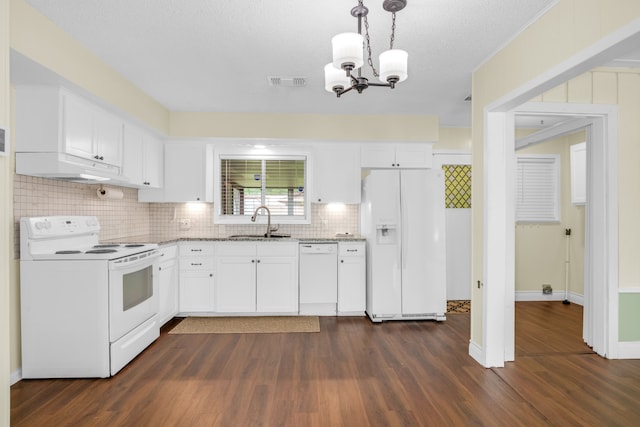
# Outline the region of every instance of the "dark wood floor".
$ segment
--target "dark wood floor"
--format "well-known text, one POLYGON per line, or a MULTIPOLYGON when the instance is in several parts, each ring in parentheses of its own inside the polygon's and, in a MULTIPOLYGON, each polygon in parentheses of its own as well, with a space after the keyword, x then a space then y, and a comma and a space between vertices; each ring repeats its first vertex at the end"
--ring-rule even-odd
POLYGON ((389 322, 374 325, 365 318, 321 318, 321 333, 200 335, 168 335, 166 326, 160 338, 114 378, 97 380, 22 380, 11 388, 11 426, 410 426, 471 425, 502 426, 640 426, 640 360, 605 360, 592 353, 581 341, 581 307, 557 302, 516 303, 516 361, 498 369, 484 369, 468 356, 469 314, 451 314, 443 324, 430 321, 389 322))

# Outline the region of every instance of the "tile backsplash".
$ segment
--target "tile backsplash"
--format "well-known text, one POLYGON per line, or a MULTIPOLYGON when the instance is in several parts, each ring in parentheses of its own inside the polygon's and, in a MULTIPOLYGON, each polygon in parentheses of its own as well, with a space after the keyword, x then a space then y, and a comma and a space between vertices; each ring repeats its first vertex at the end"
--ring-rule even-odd
MULTIPOLYGON (((21 217, 64 215, 88 215, 97 216, 101 225, 100 240, 124 239, 134 236, 153 235, 168 239, 184 237, 222 237, 233 234, 255 234, 263 232, 266 226, 264 220, 259 220, 259 224, 235 225, 218 225, 213 223, 213 203, 142 203, 137 201, 137 188, 116 187, 123 192, 123 199, 99 199, 97 195, 99 185, 79 183, 21 175, 15 175, 14 184, 14 200, 15 256, 19 259, 19 222, 21 217)), ((279 232, 290 234, 297 237, 330 237, 338 233, 359 233, 359 205, 341 205, 311 204, 311 224, 299 225, 279 225, 279 232)))

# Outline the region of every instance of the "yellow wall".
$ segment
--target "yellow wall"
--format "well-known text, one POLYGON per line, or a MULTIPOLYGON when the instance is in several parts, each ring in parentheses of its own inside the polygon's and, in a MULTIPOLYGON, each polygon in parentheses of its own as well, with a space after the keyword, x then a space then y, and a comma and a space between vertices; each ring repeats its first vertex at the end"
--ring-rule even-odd
POLYGON ((433 147, 434 150, 448 150, 465 151, 471 153, 472 146, 471 139, 471 128, 449 127, 441 127, 439 131, 439 138, 437 143, 433 147))
MULTIPOLYGON (((10 381, 10 314, 9 292, 11 280, 10 275, 10 263, 12 248, 11 231, 13 227, 12 201, 13 175, 10 158, 0 156, 0 426, 9 426, 10 420, 10 391, 9 387, 10 381)), ((9 0, 0 0, 0 126, 6 129, 9 125, 10 90, 9 75, 9 0)))
POLYGON ((584 246, 585 242, 584 225, 584 206, 574 206, 571 202, 570 159, 570 145, 584 141, 585 133, 582 131, 572 135, 568 135, 518 150, 516 154, 559 154, 561 158, 561 222, 549 224, 517 224, 515 242, 515 291, 535 291, 541 293, 543 284, 550 284, 553 288, 554 294, 564 296, 565 282, 565 260, 566 244, 565 229, 569 228, 573 231, 570 240, 570 257, 569 292, 584 296, 584 246))
POLYGON ((241 138, 275 138, 296 139, 370 141, 438 141, 439 121, 437 116, 341 115, 297 114, 259 114, 243 113, 171 112, 169 135, 173 137, 218 137, 241 138))
MULTIPOLYGON (((472 77, 473 90, 472 97, 473 159, 474 180, 472 234, 472 280, 483 280, 483 191, 484 109, 488 105, 552 69, 567 59, 640 17, 640 2, 636 0, 560 0, 557 5, 541 17, 504 48, 475 71, 472 77)), ((475 288, 472 295, 473 304, 471 332, 471 342, 482 346, 482 291, 475 288)), ((627 257, 628 248, 621 243, 621 267, 627 257)), ((620 140, 625 146, 621 151, 627 151, 631 148, 621 139, 629 131, 621 130, 620 140)), ((621 212, 627 207, 635 203, 621 200, 621 212)), ((621 272, 621 284, 627 273, 622 267, 621 272)), ((637 226, 631 225, 632 234, 636 234, 637 226)), ((621 168, 626 169, 624 163, 630 160, 621 160, 621 168)), ((620 194, 624 194, 625 188, 621 188, 620 194)), ((620 158, 624 159, 622 152, 620 158)))

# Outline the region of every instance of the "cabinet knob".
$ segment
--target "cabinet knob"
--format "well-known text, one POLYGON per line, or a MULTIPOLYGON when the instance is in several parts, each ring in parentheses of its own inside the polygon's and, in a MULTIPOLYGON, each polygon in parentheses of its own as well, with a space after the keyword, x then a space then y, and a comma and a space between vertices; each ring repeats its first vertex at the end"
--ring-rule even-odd
POLYGON ((339 261, 342 263, 344 263, 344 260, 339 261))
POLYGON ((158 270, 161 271, 162 269, 162 267, 158 267, 158 270))
POLYGON ((251 262, 254 263, 255 263, 256 260, 252 259, 251 262))
POLYGON ((211 273, 210 272, 209 277, 213 277, 213 274, 211 273))
POLYGON ((320 202, 323 200, 320 198, 318 198, 317 201, 320 202))
POLYGON ((259 259, 255 262, 260 263, 261 261, 259 259))

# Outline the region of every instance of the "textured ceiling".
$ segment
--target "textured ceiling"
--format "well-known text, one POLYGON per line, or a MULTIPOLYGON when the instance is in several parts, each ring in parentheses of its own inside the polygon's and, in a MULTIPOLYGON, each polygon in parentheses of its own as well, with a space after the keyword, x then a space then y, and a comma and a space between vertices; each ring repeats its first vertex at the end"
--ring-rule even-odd
MULTIPOLYGON (((339 99, 324 90, 323 66, 331 60, 331 37, 337 33, 356 30, 357 21, 349 13, 358 1, 334 0, 26 0, 33 6, 143 90, 170 110, 181 111, 365 114, 419 114, 438 115, 443 126, 470 126, 470 103, 463 101, 471 92, 471 72, 556 1, 554 0, 409 0, 406 8, 398 13, 395 47, 409 51, 409 78, 392 91, 386 88, 370 88, 362 94, 348 93, 339 99), (308 83, 303 87, 270 87, 268 76, 305 77, 308 83)), ((369 10, 370 31, 375 63, 380 52, 388 48, 391 18, 378 1, 364 1, 369 10)), ((370 69, 365 68, 364 75, 373 79, 370 69)))

